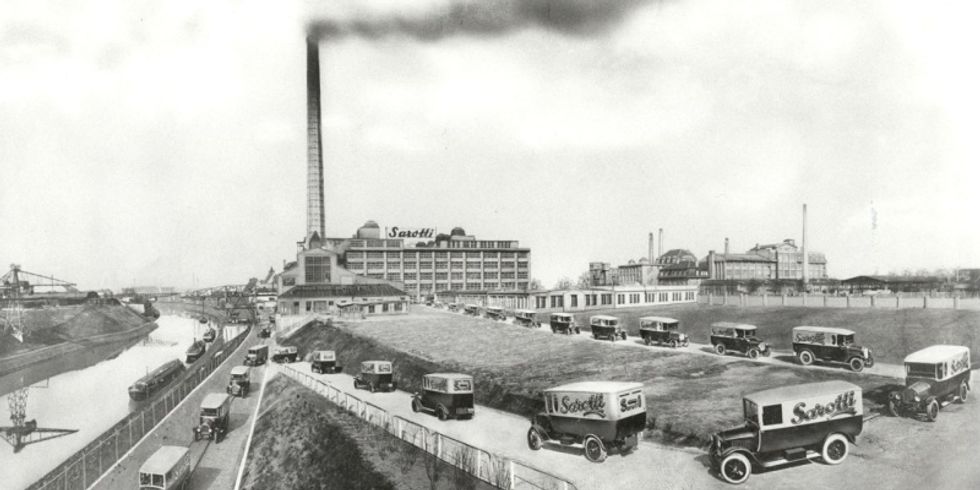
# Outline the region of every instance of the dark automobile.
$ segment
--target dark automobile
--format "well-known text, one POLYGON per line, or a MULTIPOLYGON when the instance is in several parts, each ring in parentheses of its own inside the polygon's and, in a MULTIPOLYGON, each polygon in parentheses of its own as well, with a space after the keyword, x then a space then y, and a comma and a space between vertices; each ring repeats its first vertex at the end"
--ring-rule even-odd
POLYGON ((673 318, 652 316, 648 316, 639 318, 640 326, 640 335, 647 346, 655 342, 662 345, 667 344, 674 348, 689 345, 689 338, 686 334, 679 332, 679 321, 673 318))
POLYGON ((914 415, 924 415, 927 421, 935 421, 941 408, 953 402, 966 403, 971 386, 971 370, 970 352, 967 347, 950 345, 934 345, 908 355, 905 359, 906 377, 905 388, 888 394, 888 410, 893 416, 914 415))
POLYGON ((471 419, 474 415, 473 388, 473 378, 469 375, 454 373, 432 373, 423 376, 422 391, 412 395, 412 411, 417 412, 424 411, 434 413, 441 421, 449 418, 464 419, 471 419))
POLYGON ((540 326, 538 322, 535 319, 535 312, 531 310, 521 309, 523 310, 516 310, 514 314, 514 320, 517 325, 528 327, 536 328, 540 326))
POLYGON ((849 451, 849 443, 854 443, 863 428, 862 388, 844 381, 827 381, 776 388, 745 395, 743 399, 744 426, 713 434, 709 453, 711 466, 725 481, 735 484, 743 483, 748 479, 754 467, 769 468, 819 458, 831 466, 843 462, 849 451))
POLYGON ((869 348, 855 345, 854 341, 855 335, 853 331, 841 328, 809 326, 793 327, 793 349, 798 361, 803 365, 809 365, 816 361, 821 361, 831 363, 846 364, 853 372, 860 372, 866 367, 871 367, 875 364, 872 352, 869 348))
POLYGON ((373 393, 377 391, 394 391, 397 385, 393 379, 393 367, 391 362, 387 361, 363 361, 361 365, 360 373, 354 379, 354 387, 357 389, 366 389, 373 393))
POLYGON ((589 381, 570 384, 544 390, 545 411, 534 416, 527 437, 528 446, 533 450, 541 449, 546 441, 564 446, 581 445, 586 459, 593 462, 605 461, 609 449, 615 449, 624 455, 637 447, 639 434, 646 428, 646 407, 641 383, 589 381))
POLYGON ((501 307, 490 306, 486 308, 485 313, 485 317, 489 319, 502 321, 506 320, 506 314, 501 307))
POLYGON ((480 306, 473 304, 466 304, 463 310, 466 315, 476 316, 480 316, 480 306))
POLYGON ((753 359, 758 358, 760 354, 768 357, 771 353, 771 347, 756 336, 757 326, 727 322, 712 323, 710 341, 716 353, 723 355, 727 352, 738 352, 744 354, 753 359))
POLYGON ((248 393, 250 390, 250 368, 247 366, 236 366, 231 369, 229 382, 226 388, 226 392, 230 395, 234 396, 247 397, 248 393))
POLYGON ((576 334, 580 333, 580 327, 576 326, 574 320, 574 315, 567 313, 552 313, 549 319, 549 323, 552 333, 572 334, 576 334))
POLYGON ((228 429, 228 425, 230 408, 232 398, 228 394, 216 393, 209 393, 201 403, 200 410, 199 421, 198 425, 194 428, 194 441, 204 438, 213 439, 216 443, 220 443, 228 429))
POLYGON ((620 325, 618 318, 606 315, 595 315, 590 318, 590 327, 592 335, 594 339, 607 339, 614 342, 617 338, 624 340, 627 338, 627 335, 620 325))
POLYGON ((333 351, 321 350, 323 351, 314 351, 311 363, 311 371, 315 373, 335 373, 340 371, 340 366, 337 365, 335 352, 333 351))
POLYGON ((284 346, 277 348, 272 356, 272 361, 278 363, 287 363, 296 362, 298 355, 298 351, 296 346, 284 346))

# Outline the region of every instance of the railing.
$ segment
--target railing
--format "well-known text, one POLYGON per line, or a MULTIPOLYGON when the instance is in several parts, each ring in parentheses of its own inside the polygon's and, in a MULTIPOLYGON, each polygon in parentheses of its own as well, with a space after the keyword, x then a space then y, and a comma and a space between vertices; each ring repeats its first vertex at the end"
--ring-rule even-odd
MULTIPOLYGON (((118 461, 177 406, 181 401, 215 370, 229 355, 218 357, 210 357, 206 363, 196 367, 177 385, 172 387, 155 401, 138 411, 131 413, 115 425, 28 488, 30 490, 65 490, 86 489, 118 461)), ((223 345, 221 350, 228 354, 240 345, 249 333, 247 329, 223 345)))
POLYGON ((798 306, 844 308, 866 308, 899 309, 903 308, 950 309, 980 309, 980 298, 937 295, 902 293, 898 295, 861 295, 837 296, 820 294, 782 295, 758 294, 743 294, 715 295, 709 294, 699 295, 698 303, 713 305, 758 306, 798 306))
POLYGON ((500 456, 432 430, 396 415, 392 415, 383 409, 285 364, 281 366, 282 372, 345 410, 403 440, 437 457, 448 464, 464 470, 487 483, 508 490, 577 490, 576 486, 567 480, 522 462, 500 456))

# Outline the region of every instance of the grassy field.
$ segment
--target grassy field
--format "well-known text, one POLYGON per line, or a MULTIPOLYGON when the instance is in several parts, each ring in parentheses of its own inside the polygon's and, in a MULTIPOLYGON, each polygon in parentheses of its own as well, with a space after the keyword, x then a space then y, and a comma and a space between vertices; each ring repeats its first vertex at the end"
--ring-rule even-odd
POLYGON ((262 403, 262 417, 257 421, 243 482, 243 489, 377 489, 383 490, 449 489, 488 490, 492 487, 433 458, 423 451, 347 413, 301 385, 283 376, 275 376, 266 387, 262 403))
MULTIPOLYGON (((980 358, 980 311, 943 309, 898 309, 787 307, 760 307, 712 306, 687 304, 671 306, 606 310, 575 314, 576 322, 584 326, 588 325, 588 317, 597 314, 608 314, 619 317, 631 335, 639 335, 639 317, 650 315, 668 316, 680 320, 682 330, 690 335, 694 342, 707 343, 712 322, 729 321, 752 324, 759 327, 759 335, 777 349, 790 350, 792 346, 791 331, 793 326, 810 325, 841 327, 855 331, 858 343, 873 350, 877 361, 900 364, 907 354, 934 344, 951 344, 969 346, 973 360, 980 358)), ((539 319, 546 322, 545 315, 539 315, 539 319)))
POLYGON ((373 319, 362 322, 338 324, 337 328, 305 328, 286 343, 297 345, 303 354, 318 349, 334 349, 346 371, 356 370, 360 361, 373 358, 393 360, 399 387, 408 390, 417 389, 422 374, 441 370, 459 371, 475 375, 477 403, 529 416, 542 409, 540 391, 567 382, 590 380, 638 381, 644 383, 647 397, 649 435, 673 442, 696 445, 703 444, 713 432, 738 423, 741 418, 741 395, 770 387, 842 378, 862 386, 866 393, 866 406, 873 410, 881 409, 886 392, 897 387, 892 379, 755 363, 729 356, 721 357, 639 348, 616 347, 607 342, 575 340, 543 330, 532 330, 507 324, 450 313, 426 312, 411 315, 373 319))

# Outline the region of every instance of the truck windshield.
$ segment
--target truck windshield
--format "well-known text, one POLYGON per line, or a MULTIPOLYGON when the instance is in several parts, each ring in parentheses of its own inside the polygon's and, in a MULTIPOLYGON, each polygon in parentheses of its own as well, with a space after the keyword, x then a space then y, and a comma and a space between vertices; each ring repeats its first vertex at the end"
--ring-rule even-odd
POLYGON ((758 416, 758 410, 757 405, 753 402, 747 399, 743 399, 743 403, 744 415, 745 421, 754 425, 757 426, 759 425, 758 416))
POLYGON ((915 377, 936 378, 936 365, 924 363, 906 363, 907 376, 915 377))
POLYGON ((147 473, 141 472, 139 476, 140 485, 150 485, 154 486, 163 487, 163 481, 164 483, 163 475, 157 474, 147 473))
POLYGON ((854 335, 841 335, 837 337, 839 346, 851 346, 854 342, 854 335))

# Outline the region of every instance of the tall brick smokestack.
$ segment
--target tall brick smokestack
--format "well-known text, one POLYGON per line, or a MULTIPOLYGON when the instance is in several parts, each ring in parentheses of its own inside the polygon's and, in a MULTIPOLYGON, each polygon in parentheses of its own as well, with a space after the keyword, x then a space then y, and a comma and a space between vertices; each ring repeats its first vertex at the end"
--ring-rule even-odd
POLYGON ((650 231, 648 238, 648 263, 653 264, 656 258, 655 256, 654 241, 654 234, 650 231))
POLYGON ((312 37, 307 37, 307 100, 308 122, 308 160, 307 183, 308 202, 307 217, 307 236, 311 236, 315 232, 322 238, 324 234, 325 223, 324 212, 324 195, 321 126, 319 49, 318 41, 312 37))

